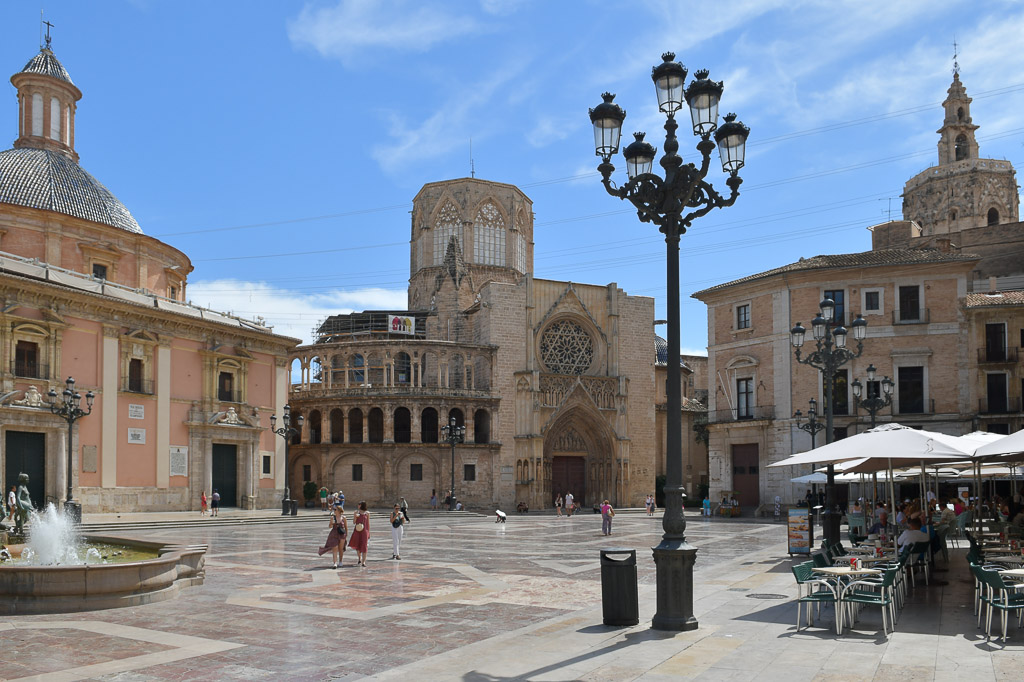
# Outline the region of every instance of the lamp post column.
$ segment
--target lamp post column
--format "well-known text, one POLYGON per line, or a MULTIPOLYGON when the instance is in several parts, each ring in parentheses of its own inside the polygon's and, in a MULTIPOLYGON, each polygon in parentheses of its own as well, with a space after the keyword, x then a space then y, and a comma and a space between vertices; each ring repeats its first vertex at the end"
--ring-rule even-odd
POLYGON ((79 419, 92 413, 95 396, 92 391, 88 391, 85 396, 87 409, 83 410, 81 406, 82 396, 74 389, 75 381, 73 377, 68 377, 65 388, 61 395, 61 403, 57 402, 57 394, 54 389, 50 389, 47 394, 47 400, 50 411, 65 420, 68 426, 66 449, 66 497, 63 506, 65 516, 75 524, 81 523, 81 505, 73 501, 73 425, 79 419))

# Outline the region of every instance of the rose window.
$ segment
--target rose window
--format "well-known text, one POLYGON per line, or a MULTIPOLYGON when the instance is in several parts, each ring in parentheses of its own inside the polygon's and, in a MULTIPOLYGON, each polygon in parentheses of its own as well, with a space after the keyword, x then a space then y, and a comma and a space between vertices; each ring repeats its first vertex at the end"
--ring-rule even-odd
POLYGON ((543 332, 540 342, 540 358, 549 371, 557 374, 580 375, 586 373, 594 362, 594 346, 592 337, 581 325, 569 320, 561 320, 552 324, 543 332))

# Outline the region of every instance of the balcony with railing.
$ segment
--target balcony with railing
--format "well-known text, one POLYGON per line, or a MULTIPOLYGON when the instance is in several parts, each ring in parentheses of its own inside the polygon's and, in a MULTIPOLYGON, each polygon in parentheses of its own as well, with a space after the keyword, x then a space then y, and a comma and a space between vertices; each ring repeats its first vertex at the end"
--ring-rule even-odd
POLYGON ((243 402, 241 392, 242 390, 221 388, 217 392, 217 400, 221 402, 228 402, 239 403, 243 402))
POLYGON ((768 405, 766 406, 758 406, 736 409, 717 410, 708 412, 708 423, 717 423, 751 421, 774 419, 774 405, 768 405))
POLYGON ((148 379, 143 379, 138 377, 128 376, 124 376, 121 382, 121 390, 124 392, 152 395, 154 391, 153 381, 148 379))
POLYGON ((991 397, 979 399, 979 414, 1013 414, 1021 412, 1021 398, 1017 397, 991 397))
POLYGON ((1014 363, 1018 362, 1019 354, 1019 348, 1015 347, 1002 347, 995 346, 991 347, 983 347, 978 349, 978 361, 980 364, 991 363, 1014 363))
POLYGON ((33 361, 16 360, 11 363, 11 370, 15 377, 21 378, 44 379, 49 379, 49 367, 45 364, 33 361))
POLYGON ((930 309, 926 308, 912 308, 908 309, 896 309, 892 311, 892 325, 911 324, 928 324, 930 321, 930 309))
POLYGON ((922 399, 918 401, 906 400, 901 404, 899 400, 893 400, 893 415, 928 415, 935 414, 935 404, 934 399, 922 399))

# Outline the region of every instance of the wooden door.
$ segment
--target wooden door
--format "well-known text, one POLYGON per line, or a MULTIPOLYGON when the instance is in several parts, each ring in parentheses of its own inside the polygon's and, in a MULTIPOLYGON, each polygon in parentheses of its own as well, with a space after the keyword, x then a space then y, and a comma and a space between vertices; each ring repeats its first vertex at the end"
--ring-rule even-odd
POLYGON ((742 507, 755 507, 760 504, 759 487, 759 451, 758 444, 738 444, 732 445, 733 485, 737 500, 742 507))
MULTIPOLYGON (((221 507, 234 507, 238 506, 237 491, 237 446, 232 444, 225 444, 213 443, 212 448, 212 488, 217 490, 221 496, 220 503, 221 507)), ((292 494, 293 499, 297 499, 297 495, 301 493, 301 482, 291 481, 293 487, 292 494)))
POLYGON ((552 458, 552 502, 559 493, 564 497, 566 493, 571 492, 577 505, 584 506, 586 501, 586 473, 585 458, 581 456, 557 456, 552 458))
POLYGON ((28 489, 33 505, 41 511, 46 505, 45 488, 45 434, 33 432, 7 431, 5 435, 5 446, 4 451, 5 459, 3 493, 6 497, 12 485, 17 485, 18 475, 23 472, 29 476, 28 489))

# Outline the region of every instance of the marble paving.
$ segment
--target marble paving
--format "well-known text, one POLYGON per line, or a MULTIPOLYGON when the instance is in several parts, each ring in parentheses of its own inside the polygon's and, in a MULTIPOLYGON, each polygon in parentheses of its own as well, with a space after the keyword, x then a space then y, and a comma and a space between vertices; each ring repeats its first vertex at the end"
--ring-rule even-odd
POLYGON ((661 633, 648 628, 655 609, 655 569, 649 549, 660 539, 660 519, 626 511, 616 517, 613 537, 601 536, 599 516, 584 513, 570 519, 536 514, 510 516, 506 525, 478 515, 413 512, 399 561, 391 560, 391 531, 384 517, 372 518, 368 567, 358 568, 350 551, 337 571, 315 552, 327 533, 327 519, 305 523, 164 528, 147 533, 149 538, 210 544, 204 586, 183 591, 177 599, 138 607, 69 615, 7 617, 0 620, 0 679, 21 680, 337 680, 414 678, 418 680, 570 680, 699 679, 714 680, 1021 679, 1024 675, 1024 630, 1011 625, 1008 642, 988 641, 976 629, 962 552, 953 551, 950 570, 935 576, 947 584, 916 588, 891 638, 883 637, 878 609, 865 611, 852 630, 837 639, 829 611, 812 627, 795 632, 795 585, 785 550, 786 528, 774 522, 690 518, 686 536, 699 550, 695 574, 695 611, 701 628, 689 633, 661 633), (641 624, 629 629, 602 625, 599 550, 611 546, 637 549, 641 624))

